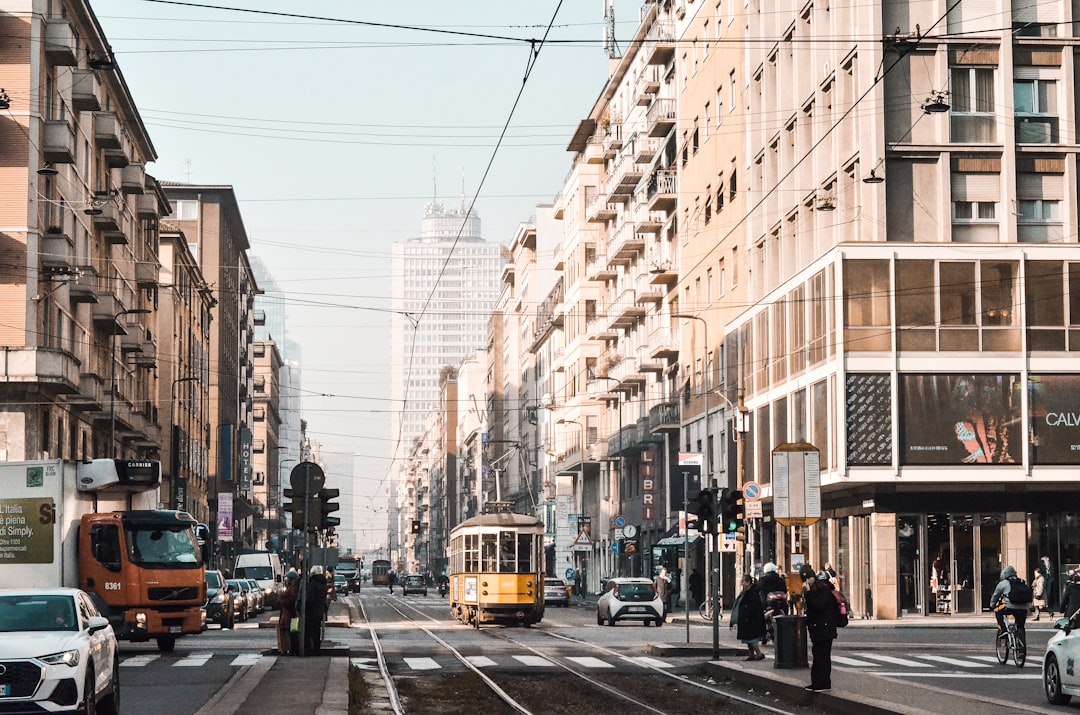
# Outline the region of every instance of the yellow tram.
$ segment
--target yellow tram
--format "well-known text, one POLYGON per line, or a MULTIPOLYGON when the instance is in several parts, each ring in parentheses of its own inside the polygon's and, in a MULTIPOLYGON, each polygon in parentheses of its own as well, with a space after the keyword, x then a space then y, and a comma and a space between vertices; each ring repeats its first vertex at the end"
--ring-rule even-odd
POLYGON ((544 609, 543 576, 543 541, 545 529, 543 522, 533 517, 501 511, 485 514, 466 520, 453 529, 450 536, 449 562, 451 614, 461 622, 478 628, 482 623, 518 624, 527 627, 542 620, 544 609))
POLYGON ((373 585, 380 586, 388 586, 390 582, 390 571, 391 563, 389 560, 377 559, 372 561, 371 572, 371 581, 373 585))

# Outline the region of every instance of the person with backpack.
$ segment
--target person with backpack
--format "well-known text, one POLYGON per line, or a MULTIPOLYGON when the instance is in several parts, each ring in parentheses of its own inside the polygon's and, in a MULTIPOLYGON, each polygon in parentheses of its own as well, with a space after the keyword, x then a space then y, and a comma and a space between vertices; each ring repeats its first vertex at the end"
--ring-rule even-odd
POLYGON ((818 574, 808 564, 804 564, 799 571, 803 583, 802 606, 808 631, 812 644, 811 684, 804 688, 809 691, 820 692, 831 690, 831 654, 833 642, 836 638, 841 619, 841 612, 838 599, 834 595, 834 588, 825 572, 818 574))
POLYGON ((1008 565, 1001 571, 1000 580, 993 593, 990 600, 990 606, 995 612, 998 628, 998 638, 1004 637, 1007 626, 1006 619, 1009 615, 1013 615, 1016 626, 1017 636, 1021 642, 1026 644, 1025 620, 1033 599, 1033 593, 1031 587, 1018 577, 1014 567, 1008 565))

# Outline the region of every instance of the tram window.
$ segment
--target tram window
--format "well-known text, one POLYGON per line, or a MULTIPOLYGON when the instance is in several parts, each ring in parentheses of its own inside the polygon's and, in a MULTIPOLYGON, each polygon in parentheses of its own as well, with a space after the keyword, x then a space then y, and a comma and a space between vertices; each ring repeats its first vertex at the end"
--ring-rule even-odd
POLYGON ((498 534, 482 534, 482 571, 485 573, 496 573, 498 570, 498 544, 497 542, 498 534))
POLYGON ((466 534, 465 539, 464 556, 465 572, 472 573, 477 573, 479 570, 479 542, 478 535, 474 534, 466 534))
POLYGON ((499 569, 501 573, 515 573, 516 562, 515 545, 515 533, 510 531, 504 531, 500 533, 500 558, 499 569))
POLYGON ((517 566, 517 573, 531 573, 533 570, 531 561, 533 536, 528 534, 519 534, 517 548, 518 561, 517 566))

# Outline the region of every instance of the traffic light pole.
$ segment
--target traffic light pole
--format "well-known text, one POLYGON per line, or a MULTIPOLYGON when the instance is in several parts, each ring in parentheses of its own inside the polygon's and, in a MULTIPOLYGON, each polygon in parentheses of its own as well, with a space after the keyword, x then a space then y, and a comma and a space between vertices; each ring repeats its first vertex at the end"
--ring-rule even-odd
MULTIPOLYGON (((688 479, 688 471, 683 470, 683 510, 684 556, 683 573, 688 568, 690 559, 689 542, 688 479)), ((684 599, 685 626, 686 636, 686 643, 689 644, 690 640, 690 618, 689 595, 686 591, 682 589, 680 583, 680 589, 683 593, 684 599)))

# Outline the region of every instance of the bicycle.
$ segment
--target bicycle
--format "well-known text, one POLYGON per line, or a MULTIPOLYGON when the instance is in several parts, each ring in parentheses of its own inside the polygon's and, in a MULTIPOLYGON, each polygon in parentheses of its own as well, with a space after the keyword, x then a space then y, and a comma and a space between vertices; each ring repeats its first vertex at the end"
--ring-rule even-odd
POLYGON ((1019 668, 1024 666, 1026 659, 1026 644, 1016 629, 1015 616, 1006 615, 1006 630, 996 634, 995 650, 998 662, 1003 665, 1007 663, 1011 652, 1015 666, 1019 668))
POLYGON ((723 620, 723 606, 722 601, 718 597, 705 600, 699 605, 698 612, 700 617, 704 620, 711 623, 713 618, 713 608, 717 601, 720 601, 718 620, 723 620))

